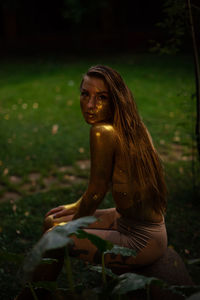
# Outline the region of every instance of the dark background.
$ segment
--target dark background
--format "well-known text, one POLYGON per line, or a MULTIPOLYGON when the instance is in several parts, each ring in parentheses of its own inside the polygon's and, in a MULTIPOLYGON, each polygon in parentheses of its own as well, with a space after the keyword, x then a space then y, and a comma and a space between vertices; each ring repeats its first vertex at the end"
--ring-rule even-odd
POLYGON ((47 51, 52 51, 56 50, 63 51, 114 50, 142 50, 147 49, 150 45, 150 40, 165 38, 165 33, 154 25, 163 19, 162 7, 163 2, 159 0, 150 1, 109 0, 105 1, 73 0, 69 1, 61 0, 56 1, 50 0, 32 0, 28 1, 24 0, 20 0, 16 1, 12 0, 2 1, 0 3, 0 49, 1 53, 42 50, 47 51))

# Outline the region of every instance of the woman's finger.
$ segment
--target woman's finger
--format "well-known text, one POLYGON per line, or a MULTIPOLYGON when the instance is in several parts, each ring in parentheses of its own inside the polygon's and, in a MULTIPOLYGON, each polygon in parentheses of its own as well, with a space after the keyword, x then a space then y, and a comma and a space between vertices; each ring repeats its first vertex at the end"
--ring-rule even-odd
POLYGON ((46 217, 62 210, 63 210, 63 207, 61 206, 54 208, 47 212, 45 216, 46 217))
POLYGON ((63 209, 63 210, 54 214, 53 218, 59 218, 64 216, 68 216, 70 213, 70 211, 66 209, 63 209))

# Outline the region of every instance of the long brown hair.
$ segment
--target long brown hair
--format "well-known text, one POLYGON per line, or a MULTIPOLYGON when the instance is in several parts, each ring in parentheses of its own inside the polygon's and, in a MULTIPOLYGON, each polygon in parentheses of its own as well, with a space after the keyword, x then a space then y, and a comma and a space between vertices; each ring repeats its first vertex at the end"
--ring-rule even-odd
MULTIPOLYGON (((138 204, 148 201, 152 208, 157 212, 164 212, 166 208, 166 188, 162 166, 157 153, 153 145, 150 134, 139 116, 136 105, 131 92, 118 72, 107 66, 98 65, 96 66, 92 66, 85 75, 92 77, 95 77, 103 79, 108 88, 114 111, 113 125, 118 135, 121 147, 127 161, 129 161, 128 165, 128 173, 132 181, 133 179, 133 194, 134 200, 136 200, 138 204)), ((81 85, 81 87, 84 79, 84 76, 81 85)))

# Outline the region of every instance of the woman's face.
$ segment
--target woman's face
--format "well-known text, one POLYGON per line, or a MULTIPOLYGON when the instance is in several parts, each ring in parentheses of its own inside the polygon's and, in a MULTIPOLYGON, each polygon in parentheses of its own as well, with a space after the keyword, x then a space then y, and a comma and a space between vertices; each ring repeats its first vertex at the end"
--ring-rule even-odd
POLYGON ((105 83, 102 79, 95 77, 93 77, 85 76, 82 85, 81 89, 80 102, 81 109, 85 120, 88 124, 94 124, 104 122, 111 122, 112 120, 113 113, 112 111, 111 102, 109 94, 108 89, 105 83))

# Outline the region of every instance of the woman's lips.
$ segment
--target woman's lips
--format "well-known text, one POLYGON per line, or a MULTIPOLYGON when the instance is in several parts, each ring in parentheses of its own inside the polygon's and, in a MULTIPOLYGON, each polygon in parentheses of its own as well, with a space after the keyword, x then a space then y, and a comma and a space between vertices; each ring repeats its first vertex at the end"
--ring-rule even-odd
POLYGON ((86 115, 91 118, 96 116, 94 115, 96 114, 86 112, 86 115))

